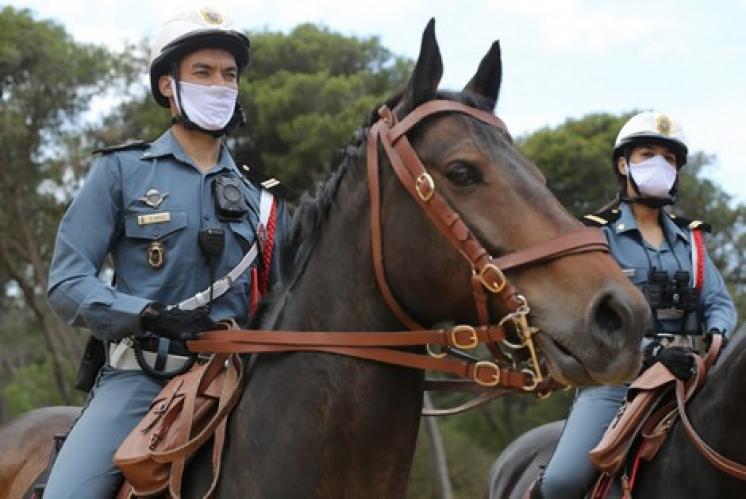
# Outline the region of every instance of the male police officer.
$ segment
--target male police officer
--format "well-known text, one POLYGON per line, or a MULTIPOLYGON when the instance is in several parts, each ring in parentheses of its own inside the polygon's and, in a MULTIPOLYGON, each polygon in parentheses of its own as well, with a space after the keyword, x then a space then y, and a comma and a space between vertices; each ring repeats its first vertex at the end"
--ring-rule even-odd
POLYGON ((151 145, 136 143, 107 149, 95 160, 84 185, 61 221, 49 278, 49 300, 58 315, 72 325, 90 328, 107 346, 107 365, 101 370, 86 407, 72 429, 54 465, 44 496, 52 498, 102 498, 114 495, 122 480, 111 459, 119 444, 144 415, 150 403, 162 388, 162 381, 140 371, 143 356, 152 370, 169 372, 184 359, 183 341, 202 331, 216 328, 214 321, 231 318, 246 327, 257 273, 265 276, 264 285, 275 280, 276 269, 245 270, 258 233, 275 232, 274 254, 282 243, 281 232, 289 225, 286 209, 267 203, 265 193, 242 177, 220 138, 244 119, 237 101, 238 79, 249 60, 249 39, 231 28, 221 14, 208 8, 184 13, 166 23, 152 45, 150 68, 151 91, 157 103, 171 109, 173 126, 151 145), (109 286, 96 277, 108 253, 113 257, 115 285, 109 286), (132 338, 139 344, 144 355, 135 363, 132 338), (217 276, 228 276, 220 285, 210 286, 217 276))

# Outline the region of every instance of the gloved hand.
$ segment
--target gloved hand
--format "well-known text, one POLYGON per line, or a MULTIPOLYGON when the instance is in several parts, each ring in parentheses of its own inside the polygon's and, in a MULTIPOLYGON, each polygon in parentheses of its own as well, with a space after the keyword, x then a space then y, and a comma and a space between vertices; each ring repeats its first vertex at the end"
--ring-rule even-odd
POLYGON ((652 342, 643 350, 643 371, 652 366, 656 362, 660 362, 677 378, 683 381, 687 381, 693 373, 694 365, 694 360, 691 356, 692 350, 684 347, 676 347, 664 348, 657 342, 652 342))
POLYGON ((207 307, 201 307, 191 310, 183 310, 176 308, 168 309, 163 303, 153 302, 146 307, 141 313, 141 324, 144 329, 156 335, 176 341, 183 342, 196 339, 202 332, 221 328, 209 317, 207 307))

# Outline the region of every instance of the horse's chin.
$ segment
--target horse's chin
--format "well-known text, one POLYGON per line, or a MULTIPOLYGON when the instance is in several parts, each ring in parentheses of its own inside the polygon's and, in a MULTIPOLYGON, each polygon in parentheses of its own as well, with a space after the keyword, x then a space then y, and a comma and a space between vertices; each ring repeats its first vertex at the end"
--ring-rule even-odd
POLYGON ((581 362, 567 349, 561 345, 550 336, 544 333, 540 333, 535 338, 539 347, 546 357, 550 375, 559 382, 568 385, 587 385, 596 383, 581 362))
MULTIPOLYGON (((547 334, 541 333, 535 337, 539 347, 546 357, 550 375, 556 380, 564 384, 577 386, 607 384, 621 384, 630 380, 638 370, 639 362, 634 362, 632 358, 628 362, 610 362, 605 365, 611 368, 601 371, 589 370, 581 355, 573 351, 547 334), (621 369, 624 364, 631 367, 621 369)), ((621 353, 618 357, 624 357, 621 353)), ((622 360, 617 357, 617 361, 622 360)))

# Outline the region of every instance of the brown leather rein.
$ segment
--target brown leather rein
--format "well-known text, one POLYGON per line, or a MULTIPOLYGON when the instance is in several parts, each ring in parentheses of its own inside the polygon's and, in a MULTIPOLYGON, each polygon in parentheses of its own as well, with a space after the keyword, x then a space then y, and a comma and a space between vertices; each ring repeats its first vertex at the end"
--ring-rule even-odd
POLYGON ((694 356, 696 369, 693 379, 687 384, 680 380, 676 381, 676 404, 678 412, 684 431, 694 446, 707 461, 720 471, 740 480, 746 480, 746 465, 734 461, 720 454, 712 448, 697 434, 686 413, 685 407, 693 392, 699 389, 704 383, 708 373, 719 353, 722 345, 722 337, 718 335, 712 335, 712 343, 707 356, 704 360, 698 356, 694 356))
POLYGON ((393 112, 385 106, 379 110, 380 119, 371 127, 367 147, 367 162, 371 209, 371 242, 376 281, 385 301, 394 314, 411 331, 373 332, 330 332, 242 330, 208 332, 186 344, 192 352, 248 353, 306 351, 334 353, 407 367, 453 374, 471 380, 484 387, 525 391, 545 390, 559 386, 543 376, 533 337, 539 330, 528 323, 529 304, 504 275, 505 270, 585 252, 608 251, 607 242, 598 229, 583 228, 527 249, 494 259, 476 238, 460 216, 436 190, 435 183, 407 139, 406 133, 428 116, 449 112, 465 114, 492 126, 509 139, 509 134, 503 122, 495 115, 454 101, 434 100, 420 105, 398 122, 393 112), (437 228, 471 266, 471 282, 479 326, 463 324, 449 329, 434 330, 423 327, 400 306, 387 282, 383 263, 379 171, 379 141, 399 180, 437 228), (508 313, 495 324, 490 324, 488 293, 498 296, 508 313), (492 360, 481 360, 463 352, 477 348, 484 343, 493 355, 492 360), (518 350, 526 350, 531 363, 526 367, 517 364, 511 354, 518 350), (426 353, 397 350, 397 347, 426 346, 426 353), (519 341, 510 341, 506 332, 506 324, 519 341))

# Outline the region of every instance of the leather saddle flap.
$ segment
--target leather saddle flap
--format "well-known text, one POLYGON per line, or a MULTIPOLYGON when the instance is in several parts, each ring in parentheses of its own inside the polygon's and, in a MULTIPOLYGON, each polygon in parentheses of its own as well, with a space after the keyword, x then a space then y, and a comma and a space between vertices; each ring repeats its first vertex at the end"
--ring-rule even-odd
POLYGON ((614 473, 621 467, 630 448, 636 437, 640 432, 645 422, 666 396, 674 385, 675 378, 661 363, 656 363, 633 382, 628 391, 627 400, 607 429, 598 445, 590 451, 589 458, 596 468, 603 472, 614 473))

